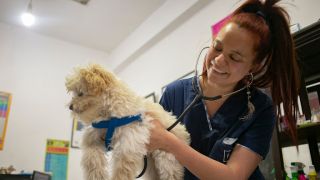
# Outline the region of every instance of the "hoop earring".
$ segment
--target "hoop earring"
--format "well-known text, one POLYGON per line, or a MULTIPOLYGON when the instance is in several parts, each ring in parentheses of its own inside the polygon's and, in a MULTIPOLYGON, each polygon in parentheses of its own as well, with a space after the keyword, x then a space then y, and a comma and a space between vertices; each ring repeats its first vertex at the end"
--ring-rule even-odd
POLYGON ((247 114, 241 118, 239 119, 243 120, 247 120, 251 118, 253 113, 254 113, 255 109, 255 108, 252 102, 251 101, 251 94, 250 87, 253 81, 253 77, 254 78, 252 73, 250 73, 249 76, 250 76, 250 80, 247 84, 246 86, 247 92, 246 90, 247 98, 247 114))

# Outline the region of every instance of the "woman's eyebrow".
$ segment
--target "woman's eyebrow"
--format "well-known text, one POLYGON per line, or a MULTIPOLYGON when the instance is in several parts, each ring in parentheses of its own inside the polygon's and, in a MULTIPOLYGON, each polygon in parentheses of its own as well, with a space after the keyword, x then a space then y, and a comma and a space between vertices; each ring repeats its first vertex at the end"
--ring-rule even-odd
POLYGON ((233 53, 237 54, 242 57, 244 57, 240 52, 236 50, 232 50, 233 53))

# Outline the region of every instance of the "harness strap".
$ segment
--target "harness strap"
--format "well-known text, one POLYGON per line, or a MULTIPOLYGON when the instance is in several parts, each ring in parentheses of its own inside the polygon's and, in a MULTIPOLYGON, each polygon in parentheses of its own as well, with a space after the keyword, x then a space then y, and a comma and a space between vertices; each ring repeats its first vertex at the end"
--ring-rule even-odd
POLYGON ((141 114, 137 114, 137 115, 123 117, 121 118, 113 117, 108 120, 104 120, 96 123, 92 123, 92 127, 97 128, 99 129, 104 128, 108 129, 106 134, 105 137, 105 145, 107 149, 108 152, 110 149, 109 147, 114 133, 115 129, 121 126, 123 126, 135 121, 142 121, 141 116, 141 114))

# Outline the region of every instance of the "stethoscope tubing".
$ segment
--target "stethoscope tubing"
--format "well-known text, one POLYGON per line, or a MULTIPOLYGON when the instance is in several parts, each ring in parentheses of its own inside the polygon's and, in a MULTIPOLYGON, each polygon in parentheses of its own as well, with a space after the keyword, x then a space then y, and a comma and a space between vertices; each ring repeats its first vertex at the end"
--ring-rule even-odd
POLYGON ((196 93, 196 95, 192 102, 188 105, 177 119, 172 125, 167 128, 168 131, 172 130, 176 125, 182 121, 184 116, 189 112, 197 101, 201 99, 205 100, 214 101, 220 99, 224 97, 230 96, 234 94, 238 93, 245 89, 252 84, 253 80, 253 76, 251 72, 250 77, 251 78, 249 84, 235 91, 221 95, 213 96, 205 96, 203 93, 199 83, 198 82, 198 78, 201 76, 198 76, 198 72, 197 68, 199 61, 201 55, 204 50, 210 48, 208 47, 204 47, 200 52, 197 58, 196 64, 195 67, 195 75, 192 80, 192 84, 193 88, 196 93))
POLYGON ((198 100, 202 98, 200 94, 197 94, 195 98, 193 100, 185 109, 173 124, 169 127, 166 129, 169 131, 174 128, 177 124, 181 122, 183 118, 191 109, 198 100))

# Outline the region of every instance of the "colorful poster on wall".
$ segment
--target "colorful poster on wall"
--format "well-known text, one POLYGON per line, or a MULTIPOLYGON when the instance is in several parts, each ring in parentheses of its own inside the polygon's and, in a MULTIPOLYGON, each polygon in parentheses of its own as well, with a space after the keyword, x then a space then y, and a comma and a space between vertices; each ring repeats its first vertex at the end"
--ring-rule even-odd
POLYGON ((52 139, 48 139, 47 142, 46 148, 45 167, 45 172, 49 172, 52 176, 52 180, 67 180, 67 174, 69 146, 69 141, 57 140, 52 139))
POLYGON ((8 122, 8 118, 10 109, 11 99, 11 95, 10 93, 0 92, 0 150, 3 150, 5 138, 6 133, 6 129, 8 122))

